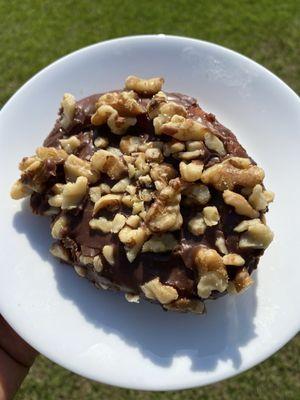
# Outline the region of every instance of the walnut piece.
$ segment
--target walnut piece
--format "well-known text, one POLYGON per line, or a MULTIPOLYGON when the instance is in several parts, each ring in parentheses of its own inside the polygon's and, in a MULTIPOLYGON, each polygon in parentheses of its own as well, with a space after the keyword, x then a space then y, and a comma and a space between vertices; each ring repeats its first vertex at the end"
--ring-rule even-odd
POLYGON ((222 191, 228 189, 233 190, 235 186, 252 187, 262 182, 264 177, 264 171, 260 168, 255 165, 251 164, 249 159, 245 159, 236 157, 232 157, 225 160, 221 163, 216 164, 210 167, 203 171, 201 179, 202 179, 203 183, 212 185, 218 190, 222 191))
POLYGON ((89 190, 89 195, 92 202, 95 203, 100 199, 102 192, 101 194, 101 190, 100 186, 94 186, 96 187, 91 187, 89 190))
POLYGON ((211 271, 204 273, 201 277, 197 286, 197 292, 199 297, 206 299, 210 296, 212 291, 215 290, 222 293, 223 292, 227 289, 228 285, 228 279, 226 276, 222 275, 217 271, 211 271))
POLYGON ((58 243, 53 243, 50 248, 50 253, 55 257, 63 261, 67 262, 67 263, 71 261, 69 257, 69 255, 67 251, 63 246, 58 243))
POLYGON ((121 139, 120 144, 119 146, 122 153, 129 155, 133 153, 138 151, 139 147, 142 143, 142 139, 138 136, 123 136, 121 139))
POLYGON ((125 178, 117 182, 113 187, 112 185, 111 192, 114 193, 123 193, 125 192, 127 187, 130 183, 130 182, 129 178, 125 178))
POLYGON ((153 235, 149 240, 145 242, 142 248, 142 253, 149 252, 157 253, 162 252, 167 252, 173 250, 174 248, 178 243, 178 242, 172 234, 168 233, 160 235, 153 235))
POLYGON ((122 195, 118 194, 108 194, 103 196, 95 203, 93 211, 93 215, 96 215, 100 210, 104 208, 108 208, 111 210, 119 208, 122 199, 122 195))
POLYGON ((114 246, 112 245, 105 245, 102 250, 102 253, 107 262, 111 265, 113 265, 115 264, 114 253, 114 246))
POLYGON ((147 161, 152 162, 160 163, 162 162, 164 158, 162 153, 160 149, 156 148, 150 148, 146 150, 145 155, 147 161))
POLYGON ((203 235, 205 231, 207 226, 204 220, 202 213, 197 213, 196 216, 191 219, 188 224, 188 228, 191 233, 196 236, 198 236, 203 235))
POLYGON ((32 189, 31 189, 22 183, 20 179, 18 179, 13 185, 11 189, 10 195, 12 199, 17 200, 27 197, 32 193, 32 189))
POLYGON ((67 159, 68 155, 66 151, 62 149, 57 149, 53 147, 38 147, 36 150, 36 154, 39 159, 43 161, 51 159, 59 163, 67 159))
POLYGON ((161 89, 164 83, 164 79, 160 77, 158 77, 147 79, 143 79, 136 76, 128 76, 125 82, 125 88, 128 90, 132 90, 139 94, 143 95, 144 96, 151 96, 159 92, 161 89))
POLYGON ((254 187, 250 196, 249 196, 248 200, 251 205, 255 210, 262 211, 266 210, 268 203, 266 198, 264 194, 262 186, 258 184, 254 187))
POLYGON ((71 154, 75 152, 80 145, 81 143, 77 136, 72 136, 66 139, 60 139, 59 141, 63 149, 66 153, 71 154))
POLYGON ((201 275, 209 271, 217 271, 225 276, 227 276, 227 275, 223 261, 222 257, 219 255, 217 251, 213 249, 209 249, 204 247, 200 247, 200 248, 197 252, 195 258, 195 264, 199 271, 201 275))
POLYGON ((206 225, 209 226, 213 226, 217 225, 220 219, 220 216, 218 210, 215 206, 209 206, 203 208, 203 217, 206 225))
POLYGON ((228 254, 228 252, 225 241, 223 233, 219 232, 219 233, 216 239, 215 245, 218 249, 220 253, 224 254, 228 254))
POLYGON ((177 300, 176 300, 169 304, 167 304, 163 306, 166 310, 170 311, 185 312, 189 312, 197 314, 203 314, 205 310, 205 306, 204 304, 201 300, 193 299, 181 298, 177 300))
POLYGON ((133 229, 128 226, 125 226, 119 233, 119 238, 121 242, 125 244, 125 249, 127 258, 131 263, 135 259, 138 253, 141 249, 148 236, 148 231, 143 227, 138 227, 137 229, 133 229))
POLYGON ((130 126, 134 126, 137 121, 135 117, 123 117, 119 115, 118 111, 113 108, 112 106, 108 105, 101 105, 92 116, 91 119, 92 124, 97 126, 104 125, 106 122, 112 133, 119 135, 124 134, 130 126))
POLYGON ((150 119, 153 119, 159 115, 159 110, 161 106, 162 105, 168 101, 166 94, 161 91, 160 91, 154 95, 149 102, 147 106, 147 112, 150 119))
POLYGON ((210 192, 207 186, 202 184, 195 184, 188 187, 188 188, 184 190, 183 194, 187 196, 188 203, 190 202, 195 204, 204 205, 209 201, 211 197, 210 192))
POLYGON ((101 149, 94 153, 91 159, 91 163, 92 169, 96 171, 105 173, 112 179, 120 180, 127 172, 127 168, 121 159, 110 152, 106 150, 101 149))
POLYGON ((248 202, 243 196, 239 194, 229 190, 225 190, 223 193, 223 198, 225 203, 229 205, 234 207, 235 211, 237 214, 246 216, 250 218, 256 218, 259 216, 259 212, 253 209, 251 205, 248 202))
POLYGON ((128 302, 133 303, 139 303, 140 300, 140 296, 136 294, 129 293, 125 293, 125 298, 128 302))
POLYGON ((94 143, 95 147, 104 149, 105 148, 109 145, 109 143, 108 138, 99 136, 100 137, 97 137, 94 141, 94 143))
POLYGON ((62 203, 61 208, 64 209, 70 210, 71 209, 77 208, 78 206, 81 202, 86 194, 88 187, 88 181, 86 177, 82 176, 78 177, 75 183, 68 183, 63 187, 62 196, 62 203))
POLYGON ((67 180, 73 182, 75 182, 78 177, 85 177, 88 179, 89 183, 94 183, 98 180, 100 175, 99 172, 92 170, 92 166, 90 162, 82 159, 72 154, 71 155, 70 154, 65 162, 64 167, 64 168, 66 179, 67 180))
POLYGON ((65 93, 61 102, 62 112, 62 117, 60 122, 62 127, 66 129, 69 127, 73 120, 75 113, 76 106, 76 102, 75 98, 72 94, 66 93, 65 93))
POLYGON ((120 116, 125 117, 135 117, 140 114, 145 112, 145 111, 141 104, 138 103, 136 99, 136 95, 133 91, 125 92, 113 92, 107 93, 101 96, 96 103, 96 107, 98 108, 104 105, 110 106, 117 111, 120 116))
POLYGON ((131 215, 126 221, 126 225, 128 225, 130 227, 135 229, 136 228, 140 225, 141 219, 138 215, 131 215))
POLYGON ((98 255, 94 257, 93 262, 94 270, 99 273, 102 272, 103 268, 103 264, 100 256, 98 255))
POLYGON ((154 120, 155 133, 159 135, 164 134, 172 137, 181 141, 198 140, 203 140, 206 132, 208 132, 208 128, 199 122, 184 117, 179 115, 173 115, 170 121, 161 118, 155 122, 156 119, 161 117, 156 117, 154 120))
POLYGON ((235 277, 233 282, 234 286, 236 292, 239 293, 242 291, 243 291, 253 284, 253 281, 248 272, 246 268, 244 268, 239 272, 237 273, 235 277))
POLYGON ((215 135, 209 132, 208 132, 206 133, 205 134, 204 141, 206 146, 208 149, 217 153, 222 156, 223 156, 227 153, 226 152, 223 142, 215 135))
POLYGON ((234 253, 230 253, 223 256, 223 261, 224 265, 237 266, 242 266, 245 264, 245 260, 239 255, 234 253))
POLYGON ((141 286, 141 288, 147 298, 152 300, 156 300, 160 303, 162 304, 166 304, 170 303, 178 298, 178 294, 176 289, 171 286, 165 285, 161 283, 158 277, 157 277, 141 286))
POLYGON ((108 233, 111 232, 112 226, 112 221, 110 221, 103 217, 100 217, 96 219, 95 218, 90 220, 89 223, 89 225, 91 229, 98 230, 104 233, 108 233))
POLYGON ((64 235, 65 234, 68 222, 67 217, 65 216, 61 216, 55 220, 51 230, 51 234, 54 239, 61 239, 64 235))
POLYGON ((272 241, 274 236, 273 233, 268 226, 267 226, 257 219, 256 222, 248 225, 247 231, 243 233, 240 238, 239 245, 240 248, 249 248, 262 249, 266 249, 272 241))

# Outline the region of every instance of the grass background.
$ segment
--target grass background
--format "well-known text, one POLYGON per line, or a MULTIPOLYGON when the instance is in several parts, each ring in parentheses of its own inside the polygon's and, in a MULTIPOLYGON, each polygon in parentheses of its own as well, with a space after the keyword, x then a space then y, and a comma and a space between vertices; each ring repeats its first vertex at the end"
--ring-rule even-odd
MULTIPOLYGON (((215 42, 241 52, 264 65, 280 77, 298 93, 300 92, 300 0, 279 0, 242 1, 228 0, 220 1, 166 0, 162 1, 154 0, 120 0, 100 1, 84 0, 76 1, 0 0, 0 22, 1 42, 0 65, 0 106, 32 75, 57 58, 81 47, 103 40, 126 35, 160 33, 188 36, 215 42)), ((166 393, 146 393, 120 389, 98 384, 77 376, 40 356, 20 389, 17 399, 33 400, 68 399, 134 399, 147 400, 242 399, 300 399, 300 336, 298 335, 278 353, 262 364, 239 376, 211 386, 197 389, 166 393)))

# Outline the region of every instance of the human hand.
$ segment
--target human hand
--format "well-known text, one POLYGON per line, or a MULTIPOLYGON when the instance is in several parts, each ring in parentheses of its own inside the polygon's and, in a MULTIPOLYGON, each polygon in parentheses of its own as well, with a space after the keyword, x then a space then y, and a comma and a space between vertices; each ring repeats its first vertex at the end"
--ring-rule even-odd
POLYGON ((32 365, 37 354, 37 352, 15 333, 11 328, 0 314, 0 400, 9 400, 13 398, 32 365))

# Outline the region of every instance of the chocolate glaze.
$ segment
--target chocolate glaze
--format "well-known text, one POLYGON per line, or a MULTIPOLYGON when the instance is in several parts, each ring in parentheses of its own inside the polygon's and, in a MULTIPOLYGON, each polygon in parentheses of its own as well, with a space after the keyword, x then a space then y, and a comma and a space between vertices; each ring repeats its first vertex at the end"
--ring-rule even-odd
MULTIPOLYGON (((220 223, 216 226, 207 228, 205 234, 199 237, 193 236, 187 228, 188 220, 203 208, 195 206, 181 206, 181 211, 184 221, 182 228, 175 233, 180 243, 172 252, 164 253, 140 253, 132 264, 127 260, 123 245, 115 234, 106 234, 90 229, 89 222, 92 217, 93 204, 87 199, 79 210, 67 213, 70 222, 70 226, 66 236, 61 242, 69 252, 73 264, 79 264, 79 255, 94 256, 100 253, 105 244, 115 244, 115 265, 106 264, 102 272, 98 274, 89 267, 87 277, 94 282, 103 282, 103 278, 114 285, 128 291, 138 293, 141 285, 155 277, 159 276, 161 282, 175 287, 181 297, 196 298, 197 273, 194 269, 193 262, 193 256, 198 246, 202 244, 214 249, 216 237, 220 234, 224 235, 228 252, 236 252, 242 255, 246 261, 245 266, 250 273, 256 268, 259 257, 263 252, 259 250, 242 250, 237 248, 239 237, 232 229, 245 218, 236 214, 233 209, 225 204, 220 193, 210 188, 212 197, 208 205, 216 205, 220 214, 220 223)), ((61 138, 76 134, 83 143, 77 151, 76 155, 84 159, 89 159, 94 152, 93 139, 99 135, 109 137, 110 143, 114 146, 118 146, 121 136, 111 134, 107 126, 95 127, 91 125, 90 118, 95 110, 95 103, 101 94, 95 94, 77 102, 75 117, 71 126, 65 131, 58 121, 49 135, 44 141, 44 145, 57 147, 61 138)), ((176 93, 168 93, 169 100, 182 104, 187 108, 189 118, 200 119, 215 134, 222 140, 228 153, 233 156, 248 157, 246 151, 238 142, 234 134, 218 122, 213 114, 205 113, 197 104, 195 98, 176 93)), ((144 114, 137 117, 137 125, 128 129, 127 135, 146 135, 147 139, 153 141, 159 139, 154 135, 152 122, 144 114)), ((32 196, 31 204, 35 212, 40 213, 45 211, 47 190, 44 195, 37 194, 32 196)), ((205 165, 208 166, 221 161, 220 156, 208 150, 205 159, 205 165)), ((234 277, 240 268, 232 267, 228 269, 230 279, 234 277)), ((178 161, 173 158, 166 158, 164 162, 169 162, 178 167, 178 161)), ((172 140, 168 137, 160 136, 159 140, 172 140)), ((144 99, 140 100, 145 106, 150 99, 144 99)), ((213 298, 221 295, 217 292, 212 294, 213 298)), ((105 178, 106 182, 113 183, 109 179, 105 178)), ((120 210, 126 214, 126 210, 120 210)))

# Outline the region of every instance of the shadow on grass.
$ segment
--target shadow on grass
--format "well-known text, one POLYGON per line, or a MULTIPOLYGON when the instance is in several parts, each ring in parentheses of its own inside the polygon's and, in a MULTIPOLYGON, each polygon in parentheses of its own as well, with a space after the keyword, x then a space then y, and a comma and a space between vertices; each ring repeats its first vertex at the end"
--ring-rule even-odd
MULTIPOLYGON (((238 368, 241 363, 240 349, 247 345, 255 336, 255 326, 253 321, 256 311, 256 290, 255 286, 242 295, 236 297, 226 296, 215 301, 210 301, 207 305, 208 313, 204 316, 166 312, 156 305, 151 304, 144 301, 140 304, 129 304, 121 293, 98 290, 88 281, 77 276, 71 267, 59 263, 53 258, 51 262, 60 295, 73 302, 87 321, 101 331, 116 335, 129 346, 138 349, 143 356, 151 360, 154 364, 164 367, 170 366, 176 357, 188 357, 191 369, 197 371, 212 371, 216 368, 219 361, 231 360, 234 368, 238 368)), ((22 210, 14 216, 14 226, 18 232, 26 235, 29 243, 34 250, 38 252, 42 259, 49 259, 49 244, 51 240, 49 233, 49 221, 45 218, 38 217, 31 214, 25 201, 22 210)))

